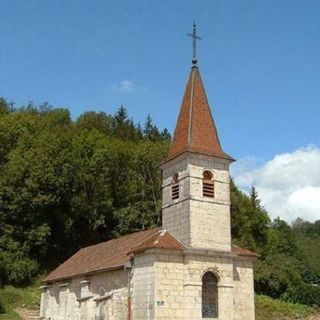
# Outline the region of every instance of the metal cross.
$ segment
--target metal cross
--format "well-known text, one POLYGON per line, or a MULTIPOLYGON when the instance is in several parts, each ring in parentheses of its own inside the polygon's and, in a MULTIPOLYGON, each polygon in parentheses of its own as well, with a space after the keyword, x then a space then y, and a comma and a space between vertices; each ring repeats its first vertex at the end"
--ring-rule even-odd
POLYGON ((196 30, 196 25, 194 21, 193 26, 193 33, 188 33, 189 36, 193 38, 193 55, 192 64, 195 65, 197 64, 196 51, 196 41, 198 40, 202 40, 198 35, 197 37, 196 30))

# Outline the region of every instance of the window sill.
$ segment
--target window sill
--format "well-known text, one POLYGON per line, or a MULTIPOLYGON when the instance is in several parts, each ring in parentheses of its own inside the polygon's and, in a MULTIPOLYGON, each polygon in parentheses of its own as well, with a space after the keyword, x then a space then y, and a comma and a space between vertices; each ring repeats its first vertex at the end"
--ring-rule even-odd
POLYGON ((88 300, 94 296, 92 295, 87 295, 89 296, 82 297, 76 300, 79 302, 82 302, 88 300))
POLYGON ((112 298, 113 293, 111 293, 106 295, 105 295, 101 297, 95 298, 94 301, 97 302, 103 301, 109 299, 111 296, 112 298))

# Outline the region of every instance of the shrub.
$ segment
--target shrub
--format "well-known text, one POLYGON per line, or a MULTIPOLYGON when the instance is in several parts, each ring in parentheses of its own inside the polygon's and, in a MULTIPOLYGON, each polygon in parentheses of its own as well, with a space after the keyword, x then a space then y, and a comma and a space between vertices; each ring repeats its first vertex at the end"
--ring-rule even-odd
POLYGON ((3 261, 0 255, 0 288, 2 288, 7 282, 7 280, 6 275, 7 275, 5 266, 3 261))
POLYGON ((298 286, 303 283, 300 273, 298 262, 296 258, 278 254, 280 255, 276 255, 268 257, 264 260, 259 260, 255 265, 255 291, 260 294, 264 294, 270 296, 274 298, 281 298, 287 292, 288 288, 294 288, 298 286))
POLYGON ((256 295, 256 319, 262 320, 279 319, 306 319, 308 315, 312 314, 314 311, 314 309, 310 307, 301 304, 295 303, 290 302, 277 299, 273 299, 267 296, 261 295, 256 295))
POLYGON ((38 273, 39 269, 39 265, 36 261, 25 256, 21 253, 2 252, 0 256, 0 266, 5 266, 0 274, 2 274, 1 279, 4 283, 3 284, 9 283, 15 285, 27 285, 31 283, 33 279, 38 273))
POLYGON ((1 299, 1 296, 0 299, 0 314, 5 313, 5 310, 4 305, 1 299))
POLYGON ((307 284, 301 284, 301 285, 289 288, 284 296, 284 298, 291 301, 300 303, 311 306, 320 306, 320 286, 307 284))

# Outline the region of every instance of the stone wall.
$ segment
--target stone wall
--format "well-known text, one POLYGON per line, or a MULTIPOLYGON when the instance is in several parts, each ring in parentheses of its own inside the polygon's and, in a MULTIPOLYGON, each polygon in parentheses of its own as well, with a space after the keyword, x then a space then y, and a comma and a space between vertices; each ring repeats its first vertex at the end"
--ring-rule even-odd
POLYGON ((108 320, 126 320, 128 308, 127 305, 128 298, 127 283, 128 276, 127 271, 122 270, 101 273, 85 278, 76 278, 66 282, 54 284, 42 287, 41 306, 40 316, 44 319, 57 320, 108 320))
POLYGON ((184 243, 189 244, 190 242, 190 201, 189 203, 190 186, 188 168, 186 159, 176 162, 176 163, 163 171, 163 181, 162 186, 163 190, 162 201, 162 220, 163 228, 169 231, 171 234, 184 243), (172 201, 171 187, 172 189, 172 177, 175 173, 179 173, 179 198, 172 201))
POLYGON ((162 209, 163 223, 163 228, 167 230, 178 239, 186 244, 195 248, 207 248, 221 250, 230 251, 231 247, 230 214, 230 192, 229 187, 230 181, 227 161, 202 155, 189 154, 174 160, 163 167, 163 205, 162 209), (202 193, 203 174, 204 170, 209 170, 213 173, 214 179, 214 198, 204 197, 202 193), (171 191, 172 187, 172 177, 177 172, 179 176, 179 187, 180 191, 178 199, 172 199, 171 191))
POLYGON ((253 259, 249 258, 242 257, 237 257, 234 261, 233 273, 234 283, 234 295, 235 307, 234 320, 255 320, 254 290, 253 259))
MULTIPOLYGON (((219 279, 218 289, 219 305, 219 320, 233 320, 233 273, 232 256, 220 256, 208 255, 203 252, 203 255, 191 253, 187 254, 180 254, 176 252, 168 252, 156 253, 155 268, 156 273, 155 280, 155 319, 171 319, 180 320, 178 319, 198 320, 202 319, 202 276, 207 271, 211 271, 215 273, 219 279)), ((148 320, 154 318, 144 318, 148 320)))
POLYGON ((154 302, 155 292, 155 268, 154 263, 155 259, 154 255, 143 254, 135 256, 134 261, 134 266, 133 270, 131 284, 132 282, 132 308, 131 306, 132 314, 132 319, 137 320, 147 320, 155 319, 155 306, 154 302))
POLYGON ((181 253, 174 252, 166 252, 162 253, 156 254, 156 260, 155 264, 156 276, 155 297, 156 319, 178 319, 190 319, 185 317, 186 314, 185 309, 186 305, 184 289, 184 259, 181 253))
MULTIPOLYGON (((132 299, 131 312, 133 320, 202 320, 202 277, 205 272, 210 271, 214 273, 218 279, 218 298, 219 320, 254 320, 253 259, 243 257, 235 257, 227 252, 219 252, 210 250, 188 249, 184 252, 163 250, 150 250, 145 253, 135 256, 132 272, 130 292, 132 299)), ((43 288, 42 296, 41 313, 42 319, 61 320, 108 320, 126 320, 128 315, 128 273, 125 269, 98 274, 89 278, 77 278, 67 282, 54 284, 43 288)))

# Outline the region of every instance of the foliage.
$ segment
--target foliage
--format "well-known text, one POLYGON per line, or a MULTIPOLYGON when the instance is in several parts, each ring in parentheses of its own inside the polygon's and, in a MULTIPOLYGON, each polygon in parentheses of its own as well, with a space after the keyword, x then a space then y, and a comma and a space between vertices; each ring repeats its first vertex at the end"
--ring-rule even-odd
POLYGON ((320 304, 320 286, 302 283, 297 286, 289 288, 287 292, 285 294, 285 298, 290 301, 297 302, 312 306, 319 306, 320 304))
POLYGON ((37 282, 32 284, 32 285, 25 288, 19 288, 11 286, 7 286, 1 289, 0 290, 0 296, 2 300, 3 304, 5 308, 4 314, 0 314, 0 319, 7 320, 17 320, 21 317, 16 313, 15 308, 22 307, 30 309, 39 309, 40 293, 39 287, 41 282, 37 281, 37 282))
POLYGON ((307 283, 320 285, 320 252, 319 248, 320 238, 320 220, 313 223, 308 222, 301 219, 297 219, 293 224, 293 231, 296 237, 297 241, 297 246, 301 253, 301 257, 304 262, 304 270, 302 274, 303 279, 307 283))
MULTIPOLYGON (((161 174, 157 167, 168 151, 170 136, 167 129, 159 130, 149 115, 143 125, 136 124, 128 115, 126 110, 122 105, 113 116, 102 112, 86 112, 73 121, 67 109, 53 108, 47 104, 36 106, 32 104, 17 109, 11 104, 0 98, 0 287, 7 284, 26 285, 41 271, 51 269, 82 247, 135 231, 153 227, 161 224, 161 174)), ((280 219, 270 220, 268 213, 261 204, 254 186, 249 194, 241 192, 231 180, 231 224, 233 243, 255 251, 261 256, 255 266, 255 288, 258 293, 291 301, 309 304, 319 304, 320 265, 320 221, 312 223, 299 219, 291 225, 280 219)))
POLYGON ((264 295, 256 295, 256 304, 255 302, 256 310, 256 320, 286 320, 301 319, 305 319, 309 315, 314 314, 314 309, 305 306, 301 304, 293 303, 281 300, 276 300, 264 295))
POLYGON ((1 314, 5 313, 6 309, 5 311, 4 302, 3 304, 2 300, 0 295, 0 314, 1 314))
POLYGON ((320 236, 320 225, 319 221, 314 223, 306 222, 300 219, 294 222, 292 226, 278 218, 271 222, 265 209, 261 205, 256 191, 253 187, 249 195, 246 194, 237 189, 233 182, 231 182, 231 221, 233 240, 235 244, 246 247, 260 254, 260 258, 255 264, 255 289, 257 293, 267 295, 274 298, 281 298, 290 301, 304 303, 310 305, 320 305, 319 293, 320 289, 315 285, 319 285, 320 279, 319 275, 320 271, 320 252, 319 248, 320 236))
POLYGON ((270 222, 270 219, 265 209, 261 205, 256 191, 253 187, 249 196, 240 191, 231 179, 231 226, 234 243, 240 246, 248 248, 258 253, 261 253, 261 249, 267 240, 268 226, 270 222))
POLYGON ((0 283, 27 285, 40 269, 49 268, 59 263, 81 247, 112 238, 126 233, 156 226, 160 223, 161 180, 157 166, 166 153, 170 137, 167 130, 161 131, 154 125, 149 115, 146 122, 144 131, 128 117, 126 109, 121 106, 114 116, 103 113, 87 112, 79 117, 76 121, 72 121, 68 110, 52 108, 46 104, 38 107, 31 104, 25 107, 15 109, 2 99, 0 118, 0 268, 5 269, 1 272, 0 283))

